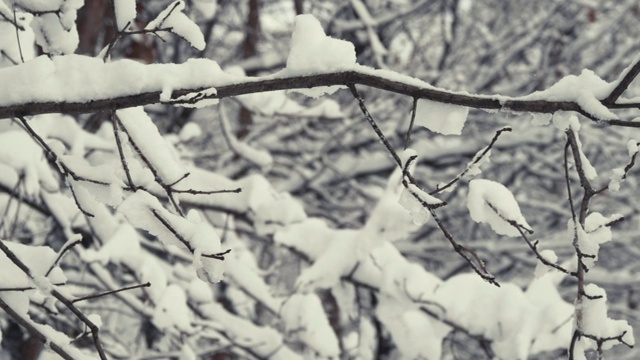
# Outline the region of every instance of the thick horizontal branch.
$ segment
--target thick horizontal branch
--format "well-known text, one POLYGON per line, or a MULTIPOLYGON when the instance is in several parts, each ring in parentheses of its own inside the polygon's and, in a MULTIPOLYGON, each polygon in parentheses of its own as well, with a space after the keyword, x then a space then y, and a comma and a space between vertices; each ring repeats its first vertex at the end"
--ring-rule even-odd
MULTIPOLYGON (((181 96, 214 87, 215 95, 206 96, 219 99, 247 94, 279 90, 300 89, 337 85, 360 84, 412 97, 480 109, 553 114, 558 111, 575 111, 595 120, 602 120, 588 113, 575 102, 569 101, 527 100, 495 95, 491 96, 460 93, 434 87, 423 81, 393 72, 356 65, 341 71, 302 75, 292 74, 285 70, 267 77, 255 78, 232 77, 220 71, 215 62, 201 59, 196 62, 177 65, 173 64, 133 65, 125 60, 100 65, 94 62, 90 66, 78 67, 73 77, 87 79, 67 86, 76 88, 67 91, 62 85, 62 78, 69 76, 70 70, 62 67, 92 61, 75 57, 67 61, 57 60, 54 74, 41 84, 36 83, 35 87, 55 86, 63 88, 62 93, 38 90, 35 97, 27 97, 0 101, 0 118, 6 118, 49 113, 87 113, 159 103, 167 98, 161 98, 162 90, 174 89, 171 95, 172 103, 181 96), (120 72, 132 72, 133 70, 142 73, 137 79, 128 79, 121 75, 118 83, 102 84, 103 77, 114 76, 120 72), (167 85, 169 81, 162 78, 164 73, 168 73, 167 78, 180 78, 180 82, 167 85), (144 81, 143 85, 134 86, 135 81, 144 81), (114 92, 114 86, 122 90, 114 92), (194 73, 203 75, 194 77, 194 73)), ((14 74, 6 74, 15 81, 8 83, 0 77, 0 88, 6 86, 7 96, 22 88, 15 82, 30 69, 22 69, 27 63, 2 70, 1 75, 5 75, 4 71, 18 69, 14 74)), ((640 123, 625 121, 615 121, 615 125, 640 127, 640 123)))

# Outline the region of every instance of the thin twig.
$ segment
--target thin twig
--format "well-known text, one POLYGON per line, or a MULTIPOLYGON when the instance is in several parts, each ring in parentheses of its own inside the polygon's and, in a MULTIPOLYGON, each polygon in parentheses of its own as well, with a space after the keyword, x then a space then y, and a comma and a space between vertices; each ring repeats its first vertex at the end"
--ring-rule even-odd
POLYGON ((185 193, 193 195, 209 195, 213 194, 230 193, 241 193, 242 189, 240 188, 236 188, 238 189, 224 190, 212 190, 208 191, 202 190, 195 190, 191 189, 181 190, 172 189, 172 192, 177 194, 184 193, 185 193))
POLYGON ((114 290, 111 290, 95 294, 89 295, 83 297, 77 298, 71 301, 73 303, 97 298, 105 296, 114 294, 120 292, 139 288, 152 286, 151 285, 148 281, 147 283, 130 286, 114 290))
POLYGON ((137 189, 132 179, 125 156, 123 149, 122 142, 118 131, 119 127, 119 123, 116 119, 116 112, 112 110, 111 113, 111 118, 113 130, 114 135, 118 151, 123 169, 125 173, 127 179, 128 185, 133 192, 137 189))
POLYGON ((65 254, 75 246, 83 242, 81 241, 83 240, 75 240, 64 245, 62 249, 58 252, 58 255, 56 259, 50 266, 45 274, 45 277, 48 276, 59 263, 65 254))
POLYGON ((416 115, 418 99, 417 97, 414 97, 412 106, 410 123, 407 131, 405 140, 404 145, 404 147, 405 151, 408 147, 411 139, 411 133, 413 128, 416 115))
POLYGON ((16 37, 19 53, 21 62, 24 63, 24 58, 22 50, 20 37, 19 34, 19 29, 17 25, 16 7, 14 5, 13 10, 13 19, 15 26, 14 25, 16 37))
MULTIPOLYGON (((150 209, 155 218, 161 222, 163 226, 175 236, 178 241, 185 245, 185 246, 189 251, 194 254, 195 250, 187 239, 174 228, 156 209, 150 209)), ((200 256, 208 258, 213 258, 221 261, 225 260, 224 256, 231 252, 231 248, 222 252, 213 254, 203 254, 200 256)))
POLYGON ((601 102, 606 106, 615 103, 618 99, 627 89, 640 72, 640 58, 628 71, 619 82, 617 86, 613 89, 609 96, 601 102))
MULTIPOLYGON (((137 144, 133 139, 127 129, 116 116, 116 121, 119 125, 123 132, 125 132, 132 147, 140 157, 147 166, 154 176, 155 181, 165 190, 168 199, 176 211, 180 216, 184 217, 185 215, 174 196, 173 195, 173 191, 169 185, 165 184, 163 180, 160 176, 157 170, 150 161, 137 144)), ((181 179, 187 176, 188 175, 184 175, 181 179)))
POLYGON ((481 161, 489 152, 491 150, 502 133, 507 132, 511 132, 512 128, 507 126, 497 131, 492 139, 489 144, 477 153, 472 160, 462 172, 446 184, 429 193, 431 195, 433 195, 443 191, 450 187, 460 180, 466 173, 470 171, 471 167, 475 165, 481 161))

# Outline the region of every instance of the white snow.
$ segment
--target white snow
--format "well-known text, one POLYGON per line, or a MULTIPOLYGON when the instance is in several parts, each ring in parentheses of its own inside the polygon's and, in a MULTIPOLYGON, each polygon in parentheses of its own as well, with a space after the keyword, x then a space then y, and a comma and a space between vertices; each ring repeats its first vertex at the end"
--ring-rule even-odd
POLYGON ((14 171, 18 174, 24 176, 22 188, 26 194, 32 197, 37 195, 40 191, 41 184, 47 191, 53 192, 58 190, 58 181, 48 163, 41 147, 23 130, 0 132, 0 162, 11 169, 5 169, 5 171, 14 171))
POLYGON ((160 329, 165 329, 173 327, 179 330, 190 334, 193 330, 191 323, 192 319, 192 315, 187 303, 187 298, 184 290, 179 286, 175 284, 169 284, 166 288, 160 299, 160 300, 155 309, 152 320, 153 324, 160 329))
POLYGON ((400 197, 398 201, 401 206, 409 212, 414 224, 418 225, 422 225, 426 223, 429 219, 430 215, 427 209, 420 203, 408 189, 403 189, 401 193, 400 197))
POLYGON ((130 224, 125 223, 120 225, 115 233, 111 238, 107 239, 105 243, 97 252, 93 253, 92 250, 87 250, 84 260, 88 262, 93 261, 101 261, 103 264, 109 261, 116 263, 121 263, 133 269, 139 268, 142 256, 139 235, 136 231, 130 224))
POLYGON ((326 35, 320 23, 314 16, 305 14, 296 16, 294 29, 291 41, 291 48, 287 60, 287 71, 291 73, 309 73, 318 71, 353 66, 356 62, 356 56, 355 49, 352 43, 342 40, 329 37, 326 35))
POLYGON ((181 350, 179 360, 197 360, 198 358, 196 354, 192 348, 188 345, 184 345, 181 350))
POLYGON ((317 353, 322 358, 338 358, 340 354, 340 350, 337 337, 330 324, 319 298, 316 294, 294 294, 285 301, 280 311, 280 315, 285 325, 286 330, 294 334, 317 353))
POLYGON ((521 100, 571 101, 575 102, 584 110, 591 115, 601 120, 608 120, 617 119, 618 117, 600 102, 610 94, 616 84, 608 83, 602 79, 592 71, 584 69, 579 76, 571 75, 566 76, 547 89, 542 91, 535 92, 529 95, 517 98, 521 100))
MULTIPOLYGON (((35 34, 29 25, 34 17, 30 14, 19 11, 16 12, 16 21, 25 31, 19 30, 18 34, 20 41, 20 48, 18 45, 16 34, 16 30, 12 23, 5 21, 0 21, 0 51, 2 55, 0 55, 0 68, 6 66, 10 66, 21 61, 21 54, 25 61, 35 58, 35 34)), ((13 19, 13 11, 7 7, 6 3, 0 2, 0 14, 9 19, 13 19)))
POLYGON ((573 304, 565 301, 558 292, 557 285, 562 279, 564 275, 558 272, 550 272, 532 281, 527 288, 525 294, 528 300, 536 306, 536 311, 531 315, 537 319, 540 327, 535 336, 535 340, 531 346, 530 354, 534 354, 545 351, 551 351, 557 349, 566 348, 570 340, 573 329, 573 319, 574 308, 573 304))
MULTIPOLYGON (((349 68, 356 64, 356 55, 354 45, 350 42, 330 37, 326 35, 319 21, 312 15, 305 14, 296 16, 291 42, 291 48, 287 58, 286 69, 282 72, 292 75, 302 75, 315 73, 319 71, 332 71, 349 68)), ((316 97, 326 94, 331 94, 344 86, 325 86, 308 89, 296 89, 291 91, 299 92, 311 97, 316 97)))
POLYGON ((136 10, 136 0, 114 0, 113 4, 115 13, 116 20, 117 30, 121 31, 126 30, 127 25, 132 25, 137 13, 136 10))
POLYGON ((216 14, 217 8, 217 0, 194 0, 191 2, 194 9, 205 19, 210 19, 216 14))
POLYGON ((172 89, 169 87, 165 87, 160 97, 161 102, 187 108, 202 108, 218 104, 219 100, 214 97, 218 94, 216 88, 212 87, 199 91, 186 94, 175 98, 171 98, 171 93, 172 89))
POLYGON ((168 185, 174 183, 183 177, 186 173, 185 169, 180 163, 177 155, 162 136, 158 129, 142 107, 136 107, 118 110, 116 114, 133 142, 139 149, 158 175, 163 184, 168 185))
MULTIPOLYGON (((595 336, 601 338, 606 338, 619 336, 623 334, 622 340, 626 343, 632 346, 635 344, 633 329, 625 320, 616 320, 612 319, 607 316, 607 296, 605 290, 594 284, 589 284, 585 286, 585 293, 592 297, 601 297, 594 299, 583 298, 581 309, 583 317, 581 327, 582 331, 589 335, 595 336)), ((603 343, 602 349, 607 350, 619 343, 616 341, 608 341, 603 343)))
POLYGON ((184 39, 189 42, 192 46, 198 50, 204 50, 206 45, 203 33, 201 31, 198 25, 191 20, 184 12, 185 4, 183 0, 179 0, 173 2, 145 27, 145 29, 152 29, 171 28, 171 32, 184 39))
POLYGON ((179 133, 179 137, 180 141, 185 142, 192 140, 198 137, 202 136, 202 130, 200 126, 196 123, 194 122, 187 122, 182 128, 179 133))
POLYGON ((175 246, 184 249, 186 245, 179 240, 178 236, 188 243, 190 248, 193 252, 193 262, 197 275, 203 280, 211 282, 221 281, 224 270, 224 261, 206 256, 221 253, 220 238, 209 223, 201 219, 199 214, 194 210, 189 212, 186 219, 171 213, 162 206, 157 198, 142 190, 138 190, 135 194, 131 195, 118 207, 118 211, 124 215, 133 226, 145 230, 156 237, 167 246, 175 246), (153 213, 154 211, 162 220, 158 219, 153 213))
POLYGON ((417 104, 415 120, 415 124, 422 126, 434 132, 446 135, 460 135, 465 123, 467 119, 469 109, 467 107, 431 101, 424 99, 419 99, 417 104))
POLYGON ((166 90, 209 88, 216 82, 224 83, 230 78, 222 72, 215 61, 204 59, 190 59, 182 64, 155 64, 145 65, 132 60, 125 59, 104 63, 101 59, 78 55, 67 55, 54 57, 40 56, 17 66, 0 69, 0 106, 14 104, 41 102, 82 102, 166 90))
POLYGON ((222 281, 225 267, 224 261, 217 259, 204 256, 215 254, 222 252, 221 245, 221 241, 213 227, 206 221, 201 218, 196 209, 191 209, 187 215, 187 219, 191 222, 190 226, 191 234, 186 230, 188 241, 194 250, 193 262, 198 277, 202 280, 213 283, 222 281))
MULTIPOLYGON (((40 283, 44 285, 53 283, 53 284, 66 282, 66 278, 60 269, 51 272, 45 281, 44 276, 58 255, 49 246, 33 246, 7 241, 1 240, 30 270, 31 275, 40 279, 40 283)), ((15 288, 32 287, 36 284, 16 265, 6 256, 4 252, 0 252, 0 267, 2 270, 0 273, 0 288, 15 288)))
POLYGON ((615 192, 619 191, 621 183, 625 174, 624 168, 620 167, 618 168, 614 168, 611 172, 610 181, 608 186, 608 190, 615 192))
MULTIPOLYGON (((262 201, 256 205, 251 207, 255 214, 255 224, 256 229, 259 234, 269 234, 273 233, 278 229, 284 226, 303 221, 307 218, 307 216, 302 203, 288 193, 285 192, 281 193, 273 193, 271 198, 266 201, 262 201)), ((253 190, 252 194, 256 195, 256 190, 253 190)))
POLYGON ((296 281, 296 288, 299 293, 307 293, 312 292, 317 289, 325 289, 330 288, 337 284, 340 280, 341 276, 346 275, 352 270, 358 261, 356 254, 357 245, 360 239, 360 232, 356 230, 343 230, 334 232, 335 235, 321 255, 314 261, 312 265, 301 272, 296 281))
POLYGON ((137 266, 136 270, 141 282, 148 282, 152 285, 145 290, 149 295, 149 296, 153 302, 158 303, 162 298, 168 283, 167 275, 164 268, 156 258, 149 256, 145 256, 142 261, 142 263, 137 266))
MULTIPOLYGON (((62 22, 63 17, 55 13, 45 13, 34 17, 31 23, 35 36, 36 43, 42 47, 44 53, 49 54, 56 55, 73 54, 79 43, 79 36, 74 22, 72 22, 70 28, 66 28, 62 22)), ((73 19, 75 22, 75 10, 71 10, 73 13, 73 19)))
POLYGON ((196 278, 192 279, 188 286, 187 290, 188 300, 197 303, 205 303, 210 302, 214 300, 214 295, 210 284, 206 282, 196 278))
POLYGON ((552 114, 540 113, 530 113, 531 119, 531 124, 535 126, 545 126, 550 124, 552 119, 552 114))
POLYGON ((632 139, 631 139, 627 142, 627 146, 629 157, 631 157, 636 154, 639 150, 638 142, 636 140, 632 139))
POLYGON ((437 320, 431 318, 426 314, 415 308, 407 308, 398 303, 391 298, 383 295, 379 297, 375 312, 377 317, 391 335, 393 341, 402 355, 402 359, 415 359, 440 360, 442 355, 442 350, 443 340, 451 330, 448 326, 437 320))
POLYGON ((555 114, 554 113, 553 121, 555 126, 562 131, 571 131, 574 133, 580 158, 582 165, 582 169, 587 179, 592 180, 597 177, 597 172, 584 153, 579 135, 579 132, 581 125, 576 115, 574 114, 560 112, 555 114))
POLYGON ((274 235, 274 241, 283 245, 296 248, 297 250, 314 259, 318 258, 326 249, 330 241, 326 241, 333 238, 335 230, 328 227, 325 220, 320 218, 309 218, 302 222, 278 229, 274 235))
POLYGON ((469 178, 474 177, 482 173, 481 167, 485 164, 490 162, 491 150, 488 150, 483 156, 483 154, 486 149, 487 148, 483 148, 477 152, 472 159, 467 165, 467 171, 464 176, 464 178, 469 178))
POLYGON ((96 135, 86 131, 79 125, 75 118, 68 115, 56 114, 45 114, 32 117, 27 121, 36 133, 44 139, 58 140, 63 142, 68 149, 70 154, 83 156, 89 150, 104 150, 109 151, 115 148, 113 141, 106 140, 96 135))
POLYGON ((482 179, 475 179, 469 182, 469 191, 467 199, 467 204, 472 220, 481 223, 488 223, 496 233, 513 237, 520 236, 519 232, 515 227, 505 220, 512 221, 527 230, 532 230, 522 215, 519 207, 513 195, 504 185, 490 180, 482 179))
POLYGON ((612 232, 610 227, 604 225, 622 217, 620 214, 615 214, 609 217, 605 217, 601 213, 593 212, 586 217, 584 230, 579 225, 577 228, 578 245, 581 251, 585 254, 596 256, 594 258, 588 257, 583 257, 583 263, 589 268, 593 267, 598 258, 599 249, 601 244, 608 242, 612 240, 612 232))
MULTIPOLYGON (((558 259, 557 255, 553 250, 548 249, 540 251, 540 256, 549 262, 553 264, 557 263, 558 259)), ((534 272, 534 278, 540 278, 552 269, 540 261, 538 261, 534 272)))
POLYGON ((527 298, 520 288, 512 284, 503 282, 499 288, 487 283, 475 274, 470 273, 455 276, 449 279, 436 289, 435 298, 437 302, 446 308, 446 318, 460 324, 464 324, 465 328, 474 334, 481 334, 493 340, 492 347, 497 357, 503 359, 527 359, 531 344, 537 333, 537 319, 536 308, 527 298))

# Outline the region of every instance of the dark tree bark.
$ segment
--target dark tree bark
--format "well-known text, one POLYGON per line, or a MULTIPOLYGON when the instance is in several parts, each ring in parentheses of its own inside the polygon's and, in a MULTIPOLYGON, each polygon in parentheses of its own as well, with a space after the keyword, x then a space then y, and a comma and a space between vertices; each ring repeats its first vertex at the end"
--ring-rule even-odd
MULTIPOLYGON (((243 60, 257 55, 257 46, 259 38, 260 28, 260 16, 259 14, 260 0, 248 0, 249 8, 247 19, 247 25, 245 38, 242 47, 242 54, 243 60)), ((239 128, 236 134, 239 139, 241 139, 247 136, 249 132, 249 128, 253 122, 252 115, 250 111, 244 107, 241 107, 238 116, 239 124, 239 128)), ((247 75, 252 76, 257 75, 252 71, 247 71, 247 75)))

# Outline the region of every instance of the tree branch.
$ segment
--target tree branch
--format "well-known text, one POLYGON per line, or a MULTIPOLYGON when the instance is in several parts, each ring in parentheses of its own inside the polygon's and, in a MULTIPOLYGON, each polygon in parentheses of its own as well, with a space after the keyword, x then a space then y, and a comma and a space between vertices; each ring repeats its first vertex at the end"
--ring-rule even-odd
MULTIPOLYGON (((640 127, 640 122, 600 119, 584 110, 574 101, 523 100, 501 96, 491 96, 460 93, 434 87, 415 78, 387 71, 374 70, 367 67, 354 66, 351 70, 298 76, 283 74, 259 78, 244 78, 236 82, 231 82, 226 79, 217 84, 215 80, 203 87, 177 89, 171 94, 172 99, 213 87, 217 90, 217 94, 211 94, 210 98, 218 99, 247 94, 281 90, 310 88, 321 86, 360 84, 416 98, 486 110, 502 110, 515 112, 552 113, 559 111, 574 111, 602 124, 632 127, 640 127)), ((124 108, 159 103, 162 90, 159 85, 157 90, 112 96, 96 97, 89 101, 82 97, 60 101, 44 97, 10 103, 0 106, 0 118, 16 117, 49 113, 86 113, 124 108)), ((15 84, 7 84, 1 75, 3 71, 12 71, 25 65, 19 65, 0 71, 0 88, 13 89, 15 84)), ((168 69, 159 64, 155 64, 153 69, 148 69, 150 75, 159 76, 168 69)), ((619 108, 623 105, 617 104, 614 108, 619 108)), ((88 79, 92 78, 92 74, 87 74, 88 79)), ((211 67, 218 65, 212 61, 211 67)), ((93 67, 92 71, 102 70, 93 67)), ((114 62, 104 66, 118 64, 114 62)), ((92 87, 96 84, 88 82, 92 87)))

